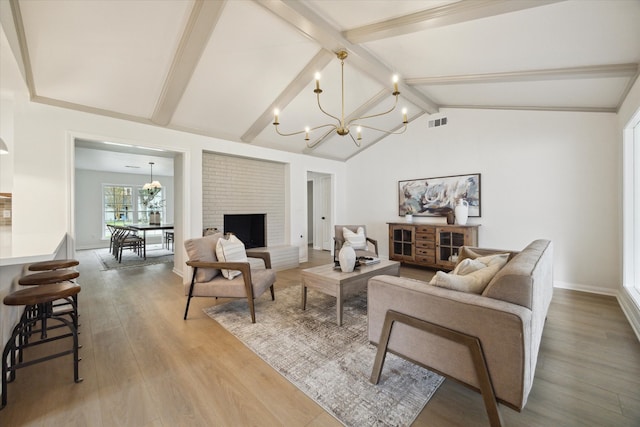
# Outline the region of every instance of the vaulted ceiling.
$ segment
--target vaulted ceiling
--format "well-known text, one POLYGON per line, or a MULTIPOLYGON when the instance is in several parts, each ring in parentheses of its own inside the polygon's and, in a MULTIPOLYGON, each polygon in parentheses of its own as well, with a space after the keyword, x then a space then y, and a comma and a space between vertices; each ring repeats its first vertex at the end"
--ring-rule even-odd
POLYGON ((407 107, 409 122, 424 114, 437 115, 446 107, 609 112, 616 112, 640 71, 640 0, 476 0, 458 1, 436 0, 312 0, 302 1, 280 0, 180 0, 76 1, 3 0, 2 27, 33 101, 226 139, 244 144, 344 160, 384 138, 385 134, 364 128, 360 148, 349 137, 315 131, 306 143, 303 135, 285 137, 277 135, 272 124, 274 107, 279 109, 280 130, 287 133, 335 121, 319 112, 316 99, 314 73, 321 72, 322 108, 336 116, 341 117, 340 62, 334 53, 343 48, 349 54, 344 67, 346 117, 368 115, 387 110, 393 105, 391 75, 399 74, 400 101, 396 111, 370 121, 370 126, 390 130, 401 127, 400 107, 407 107))

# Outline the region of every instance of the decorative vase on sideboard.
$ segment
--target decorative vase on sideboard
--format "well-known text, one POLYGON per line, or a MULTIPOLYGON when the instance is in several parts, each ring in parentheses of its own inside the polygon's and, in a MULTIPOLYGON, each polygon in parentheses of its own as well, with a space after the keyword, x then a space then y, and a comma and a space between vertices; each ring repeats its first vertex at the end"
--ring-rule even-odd
POLYGON ((467 221, 468 217, 469 204, 465 199, 459 199, 455 207, 455 220, 456 224, 461 225, 465 225, 467 221))
POLYGON ((160 212, 151 212, 149 216, 149 224, 152 225, 161 225, 161 216, 160 212))
POLYGON ((342 247, 339 252, 339 257, 338 257, 341 269, 341 271, 346 273, 353 272, 355 266, 356 256, 355 250, 346 242, 342 247))

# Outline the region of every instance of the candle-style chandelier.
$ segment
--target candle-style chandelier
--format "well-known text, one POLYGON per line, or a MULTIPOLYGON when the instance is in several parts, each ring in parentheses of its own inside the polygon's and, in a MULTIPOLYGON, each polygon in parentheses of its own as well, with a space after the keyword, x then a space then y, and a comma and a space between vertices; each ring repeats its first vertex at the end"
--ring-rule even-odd
POLYGON ((325 111, 321 105, 320 100, 320 95, 323 91, 320 88, 320 73, 316 73, 315 77, 316 87, 314 91, 317 97, 318 107, 322 113, 334 119, 336 123, 323 124, 312 128, 308 127, 300 131, 289 133, 284 133, 279 130, 279 109, 274 110, 274 125, 277 133, 282 136, 292 136, 304 133, 307 147, 311 148, 323 140, 333 132, 343 136, 349 135, 352 140, 357 147, 361 147, 362 133, 362 129, 369 129, 387 134, 401 134, 405 132, 408 124, 406 107, 402 110, 403 118, 403 126, 400 130, 394 131, 384 130, 360 123, 360 121, 385 115, 394 111, 398 103, 400 93, 398 89, 398 75, 393 75, 393 90, 392 94, 395 99, 393 107, 386 111, 376 114, 354 118, 347 120, 345 119, 344 82, 344 61, 349 54, 344 50, 336 52, 337 57, 341 62, 341 69, 342 105, 341 116, 337 117, 325 111), (329 128, 329 130, 316 140, 310 144, 310 133, 321 128, 329 128), (356 127, 356 139, 351 132, 352 127, 356 127))

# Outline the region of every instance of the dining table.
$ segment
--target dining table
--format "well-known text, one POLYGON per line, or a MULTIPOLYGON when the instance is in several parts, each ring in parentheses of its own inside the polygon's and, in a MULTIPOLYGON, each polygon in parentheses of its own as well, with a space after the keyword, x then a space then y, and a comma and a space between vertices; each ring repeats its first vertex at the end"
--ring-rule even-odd
POLYGON ((144 243, 143 248, 143 258, 146 259, 146 231, 163 230, 174 230, 174 224, 158 224, 154 225, 150 224, 132 224, 127 227, 134 230, 141 231, 143 234, 143 239, 144 243))

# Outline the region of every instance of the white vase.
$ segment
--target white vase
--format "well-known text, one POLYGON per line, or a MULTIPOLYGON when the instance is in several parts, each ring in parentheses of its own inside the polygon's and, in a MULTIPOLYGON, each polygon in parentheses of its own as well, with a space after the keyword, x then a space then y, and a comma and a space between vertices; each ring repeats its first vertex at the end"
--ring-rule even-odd
POLYGON ((405 218, 406 222, 412 222, 413 220, 413 215, 411 214, 405 214, 405 218))
POLYGON ((355 250, 348 244, 345 243, 340 250, 338 258, 342 272, 348 273, 353 271, 355 266, 356 256, 355 250))
POLYGON ((459 199, 454 209, 455 213, 455 223, 459 225, 464 225, 467 223, 469 206, 468 202, 463 199, 459 199))

